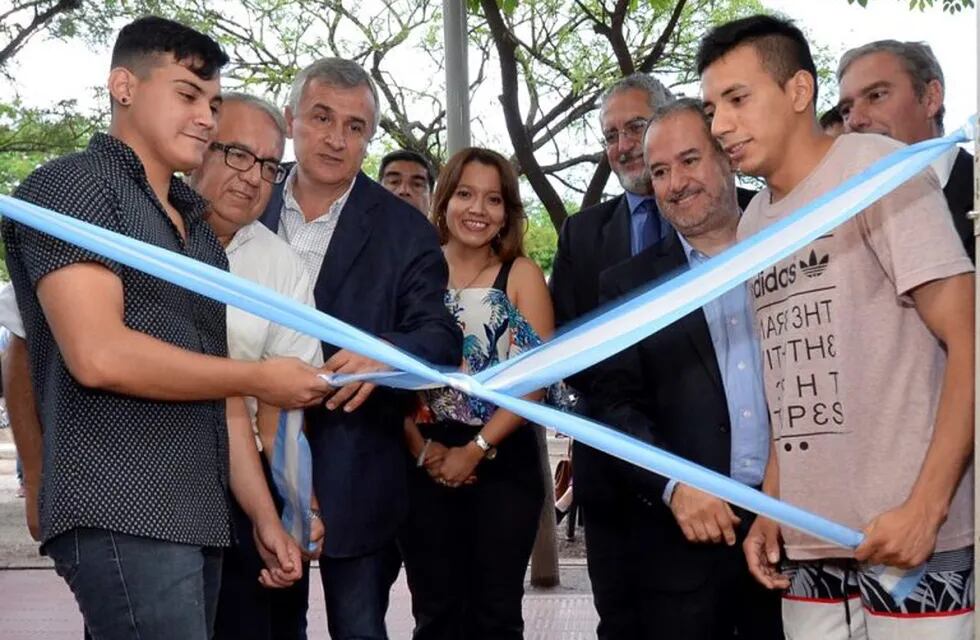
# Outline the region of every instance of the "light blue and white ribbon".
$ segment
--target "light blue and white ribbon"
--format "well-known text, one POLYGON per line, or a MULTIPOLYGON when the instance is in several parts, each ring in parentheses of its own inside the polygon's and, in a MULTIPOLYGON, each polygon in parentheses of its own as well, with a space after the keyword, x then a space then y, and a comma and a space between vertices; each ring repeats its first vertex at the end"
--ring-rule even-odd
POLYGON ((227 272, 176 253, 10 197, 0 196, 0 213, 43 232, 224 303, 236 306, 253 314, 302 332, 339 347, 363 354, 395 368, 400 368, 439 385, 451 386, 512 411, 533 422, 548 425, 581 442, 649 470, 673 478, 782 523, 838 545, 852 547, 859 543, 861 534, 786 503, 780 502, 722 475, 630 437, 619 431, 575 415, 486 388, 478 380, 458 372, 444 372, 405 353, 390 344, 294 300, 227 272))
MULTIPOLYGON (((513 395, 520 395, 545 387, 604 360, 665 327, 742 283, 767 267, 787 257, 852 217, 924 169, 956 144, 972 140, 975 116, 967 125, 944 137, 925 141, 896 151, 792 214, 703 263, 663 283, 655 283, 631 296, 627 301, 614 303, 560 333, 543 345, 473 375, 486 387, 513 395)), ((427 381, 407 373, 390 373, 376 379, 380 384, 409 388, 424 385, 427 381)), ((337 377, 336 382, 375 378, 365 375, 337 377)))
POLYGON ((280 415, 276 436, 271 467, 274 483, 283 503, 281 519, 286 530, 306 551, 313 551, 316 545, 311 542, 311 524, 312 456, 309 444, 303 431, 304 419, 304 410, 287 411, 283 410, 280 415))
POLYGON ((246 280, 172 252, 9 197, 0 196, 0 213, 14 220, 180 286, 389 365, 397 371, 379 375, 336 377, 334 381, 370 378, 382 384, 406 388, 445 385, 470 393, 539 424, 545 424, 583 443, 651 471, 689 485, 821 539, 845 547, 857 547, 862 534, 765 495, 717 473, 577 415, 561 412, 516 396, 550 384, 605 359, 671 323, 833 229, 922 170, 951 147, 973 138, 975 116, 968 125, 945 137, 919 143, 893 153, 799 211, 700 266, 598 315, 542 345, 498 366, 472 376, 438 369, 352 326, 246 280))

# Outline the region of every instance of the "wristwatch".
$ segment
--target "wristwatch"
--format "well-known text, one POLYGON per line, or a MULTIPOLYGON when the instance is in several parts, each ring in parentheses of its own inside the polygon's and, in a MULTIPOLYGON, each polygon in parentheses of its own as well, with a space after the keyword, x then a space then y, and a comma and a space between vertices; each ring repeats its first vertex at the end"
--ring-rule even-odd
POLYGON ((497 448, 486 441, 482 435, 478 433, 473 439, 473 441, 483 452, 485 459, 492 460, 497 456, 497 448))

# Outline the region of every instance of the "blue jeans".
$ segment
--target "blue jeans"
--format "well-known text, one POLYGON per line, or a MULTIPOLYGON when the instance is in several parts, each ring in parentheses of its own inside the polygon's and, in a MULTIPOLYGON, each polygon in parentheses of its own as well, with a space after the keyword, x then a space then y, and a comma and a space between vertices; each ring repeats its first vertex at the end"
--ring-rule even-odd
POLYGON ((321 579, 324 590, 329 633, 332 640, 387 640, 385 621, 391 586, 397 576, 397 547, 392 543, 379 550, 364 556, 345 558, 332 558, 321 555, 320 562, 321 579))
POLYGON ((222 553, 221 549, 174 543, 127 535, 100 529, 78 528, 64 533, 47 542, 44 549, 54 562, 56 570, 72 590, 91 636, 95 640, 161 640, 177 638, 184 640, 208 640, 211 634, 220 582, 222 553))

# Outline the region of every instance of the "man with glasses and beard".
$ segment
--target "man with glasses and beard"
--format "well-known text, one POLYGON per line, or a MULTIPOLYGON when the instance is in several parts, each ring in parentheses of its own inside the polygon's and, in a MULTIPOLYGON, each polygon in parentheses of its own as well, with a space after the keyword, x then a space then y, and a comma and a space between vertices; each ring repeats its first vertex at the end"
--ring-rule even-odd
MULTIPOLYGON (((646 74, 637 73, 620 80, 607 91, 600 105, 600 122, 607 160, 625 192, 619 196, 583 210, 567 218, 560 233, 550 284, 557 328, 590 312, 598 306, 600 276, 603 271, 630 258, 663 238, 670 226, 660 218, 643 157, 643 133, 656 108, 671 98, 661 84, 646 74)), ((614 491, 608 480, 615 459, 576 442, 573 446, 575 500, 585 513, 587 551, 593 588, 602 627, 608 614, 599 603, 608 602, 606 595, 617 590, 615 581, 604 580, 604 573, 595 571, 594 560, 601 554, 588 535, 590 524, 603 516, 605 505, 611 504, 614 491)), ((577 392, 579 413, 588 411, 589 371, 572 376, 568 381, 577 392)))

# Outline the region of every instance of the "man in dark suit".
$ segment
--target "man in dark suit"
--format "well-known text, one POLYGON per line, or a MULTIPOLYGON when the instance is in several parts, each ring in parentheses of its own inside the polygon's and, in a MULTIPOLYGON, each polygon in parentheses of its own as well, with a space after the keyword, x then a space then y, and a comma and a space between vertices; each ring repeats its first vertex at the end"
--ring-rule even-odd
MULTIPOLYGON (((642 135, 648 121, 658 106, 671 98, 657 81, 644 74, 634 74, 613 85, 603 97, 600 118, 607 159, 625 192, 620 196, 580 211, 566 219, 560 234, 550 283, 557 327, 565 325, 595 310, 599 304, 599 281, 603 271, 636 255, 652 244, 672 234, 670 224, 660 218, 647 170, 643 160, 642 135)), ((586 541, 592 587, 597 602, 602 601, 602 592, 616 592, 618 580, 616 576, 593 570, 593 552, 600 552, 589 533, 591 519, 590 510, 596 510, 595 518, 601 518, 603 505, 611 504, 616 498, 616 490, 609 467, 615 465, 614 459, 585 445, 576 442, 573 446, 573 466, 575 501, 585 514, 586 541)), ((578 412, 588 413, 591 369, 571 377, 568 382, 578 393, 578 412)), ((740 196, 746 193, 745 205, 752 195, 740 190, 740 196)))
MULTIPOLYGON (((359 171, 380 115, 377 92, 367 73, 352 61, 333 58, 317 61, 296 75, 285 114, 298 161, 283 184, 275 191, 261 220, 300 253, 315 283, 314 294, 317 308, 434 364, 456 366, 461 362, 461 333, 442 302, 449 274, 434 228, 412 207, 359 171)), ((393 570, 397 571, 397 556, 392 559, 396 531, 408 510, 406 456, 401 432, 407 398, 369 384, 351 384, 336 390, 324 406, 307 411, 308 436, 313 456, 313 482, 327 532, 320 564, 331 638, 387 638, 384 621, 393 570)), ((324 343, 325 370, 340 373, 367 372, 383 368, 368 358, 324 343)))
MULTIPOLYGON (((560 327, 589 313, 599 305, 599 275, 606 269, 623 261, 662 238, 669 230, 669 226, 661 220, 643 161, 642 134, 656 107, 670 97, 660 83, 645 74, 636 73, 612 85, 603 98, 600 110, 600 120, 607 159, 625 192, 620 196, 582 210, 566 219, 560 234, 550 284, 555 312, 556 326, 560 327)), ((606 496, 603 468, 608 459, 605 455, 575 442, 573 453, 575 502, 584 510, 587 529, 589 505, 603 503, 606 496)), ((578 412, 587 412, 589 371, 574 375, 568 382, 578 392, 578 412)))
MULTIPOLYGON (((878 133, 909 144, 943 135, 944 98, 945 88, 943 72, 930 47, 924 43, 881 40, 848 51, 841 58, 837 73, 840 97, 838 108, 844 120, 845 132, 878 133)), ((965 214, 973 209, 973 157, 962 148, 953 148, 932 165, 942 185, 955 227, 971 260, 975 261, 975 243, 973 223, 965 214)))
MULTIPOLYGON (((590 575, 603 586, 594 593, 601 620, 597 635, 601 640, 782 638, 779 596, 753 583, 739 546, 754 516, 700 491, 620 461, 606 465, 608 502, 591 507, 586 514, 590 575)), ((769 425, 763 389, 760 353, 745 287, 738 287, 593 369, 588 397, 592 414, 609 425, 749 485, 760 486, 770 448, 769 425)), ((646 162, 662 216, 673 226, 664 239, 634 257, 601 273, 600 300, 614 300, 634 289, 700 263, 734 244, 739 212, 733 175, 727 157, 713 140, 698 100, 682 99, 660 108, 653 114, 644 142, 646 162)))
POLYGON ((606 92, 600 108, 600 122, 608 163, 625 191, 622 195, 578 212, 566 219, 560 234, 551 279, 551 286, 557 325, 561 326, 594 309, 598 301, 598 282, 601 271, 630 257, 663 237, 668 228, 660 218, 643 161, 642 136, 648 120, 657 106, 668 99, 669 95, 661 84, 646 74, 637 73, 619 81, 606 92))

